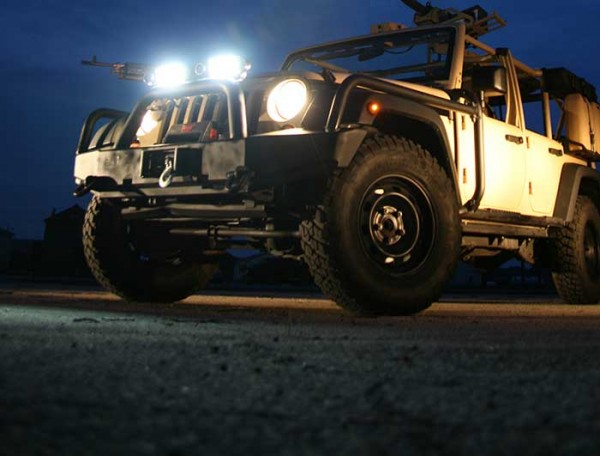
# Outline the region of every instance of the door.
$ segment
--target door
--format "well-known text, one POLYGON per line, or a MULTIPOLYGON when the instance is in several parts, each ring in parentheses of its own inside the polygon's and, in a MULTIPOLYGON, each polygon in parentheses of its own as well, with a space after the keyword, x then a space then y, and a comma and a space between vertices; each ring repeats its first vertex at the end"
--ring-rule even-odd
POLYGON ((526 178, 526 142, 522 129, 501 120, 490 118, 486 116, 484 120, 485 179, 485 193, 480 205, 480 209, 493 209, 514 212, 519 212, 522 205, 526 178))

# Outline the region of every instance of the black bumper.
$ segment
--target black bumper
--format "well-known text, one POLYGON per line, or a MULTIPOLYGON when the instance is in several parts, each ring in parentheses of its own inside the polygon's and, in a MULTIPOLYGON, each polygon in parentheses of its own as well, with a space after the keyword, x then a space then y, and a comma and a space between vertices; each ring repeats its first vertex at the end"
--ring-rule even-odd
POLYGON ((168 198, 202 196, 209 198, 226 194, 259 192, 265 189, 303 187, 305 191, 307 185, 318 192, 324 190, 329 177, 338 164, 338 157, 353 154, 366 134, 360 129, 329 133, 292 129, 236 140, 117 150, 94 151, 77 154, 75 164, 75 177, 78 184, 107 198, 127 198, 164 197, 168 198), (159 187, 159 180, 169 162, 173 166, 172 181, 164 188, 159 187))

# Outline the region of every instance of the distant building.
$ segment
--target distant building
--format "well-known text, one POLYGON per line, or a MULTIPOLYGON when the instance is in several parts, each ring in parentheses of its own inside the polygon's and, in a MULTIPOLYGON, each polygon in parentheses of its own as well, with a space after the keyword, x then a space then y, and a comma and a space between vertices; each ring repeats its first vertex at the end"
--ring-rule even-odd
POLYGON ((45 220, 45 228, 39 268, 39 272, 47 275, 84 276, 89 274, 84 257, 82 243, 82 230, 85 212, 80 206, 74 205, 69 208, 59 212, 53 210, 51 215, 45 220))

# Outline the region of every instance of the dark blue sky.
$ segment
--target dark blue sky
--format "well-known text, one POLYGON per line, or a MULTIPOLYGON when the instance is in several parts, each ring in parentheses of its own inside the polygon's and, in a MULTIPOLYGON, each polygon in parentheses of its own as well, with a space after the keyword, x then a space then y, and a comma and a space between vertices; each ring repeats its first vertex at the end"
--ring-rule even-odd
MULTIPOLYGON (((165 2, 130 0, 22 0, 4 5, 0 19, 0 97, 3 117, 0 125, 2 172, 0 180, 0 227, 12 229, 20 238, 42 238, 45 219, 54 208, 60 210, 79 202, 70 195, 74 187, 72 175, 74 151, 82 123, 89 112, 102 106, 128 110, 145 89, 140 83, 116 80, 109 71, 81 66, 80 61, 96 55, 100 60, 156 63, 176 58, 196 61, 224 50, 237 51, 253 61, 255 73, 276 69, 287 53, 295 48, 368 32, 371 24, 389 21, 411 24, 412 13, 398 0, 304 0, 300 2, 285 0, 222 0, 215 2, 176 0, 165 2)), ((490 45, 510 47, 517 57, 535 67, 565 66, 600 87, 600 62, 598 58, 598 23, 600 8, 599 0, 480 0, 480 4, 490 11, 496 10, 509 22, 509 26, 484 38, 490 45)), ((463 9, 477 3, 465 0, 436 0, 433 5, 463 9)))

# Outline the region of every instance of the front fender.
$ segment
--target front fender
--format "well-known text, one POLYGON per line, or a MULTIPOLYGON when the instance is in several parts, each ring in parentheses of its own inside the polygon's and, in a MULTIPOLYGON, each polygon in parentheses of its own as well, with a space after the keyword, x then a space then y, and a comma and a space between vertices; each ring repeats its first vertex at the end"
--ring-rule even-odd
POLYGON ((576 201, 579 194, 583 193, 588 194, 590 192, 597 207, 600 206, 599 196, 600 194, 600 174, 592 168, 573 163, 568 163, 563 166, 555 207, 554 216, 569 222, 573 220, 576 201))

